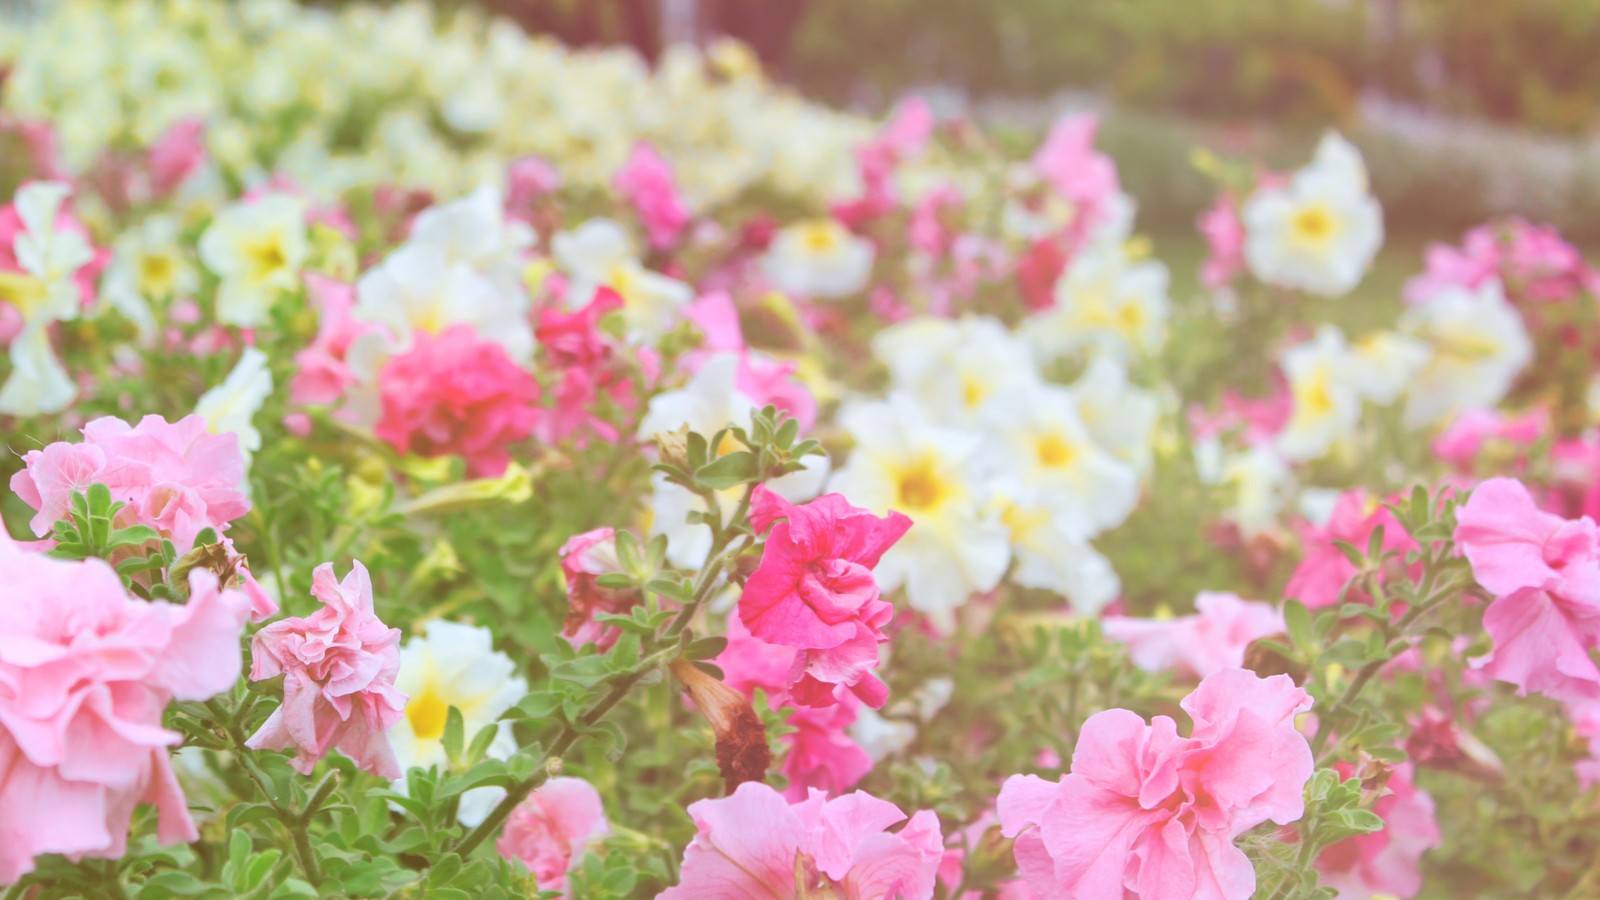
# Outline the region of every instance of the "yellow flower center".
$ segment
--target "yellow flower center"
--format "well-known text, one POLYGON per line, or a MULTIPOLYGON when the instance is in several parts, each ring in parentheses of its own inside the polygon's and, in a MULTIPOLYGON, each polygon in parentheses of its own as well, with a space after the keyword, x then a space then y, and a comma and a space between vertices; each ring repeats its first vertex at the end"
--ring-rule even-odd
POLYGON ((987 394, 987 387, 979 380, 971 376, 963 376, 962 381, 962 396, 965 406, 970 409, 977 407, 983 400, 987 394))
POLYGON ((1336 229, 1336 222, 1331 213, 1323 205, 1312 205, 1299 210, 1294 216, 1291 223, 1292 232, 1296 240, 1304 244, 1321 245, 1331 238, 1336 229))
POLYGON ((1329 414, 1334 408, 1335 404, 1330 391, 1330 375, 1326 369, 1319 369, 1295 390, 1295 403, 1313 417, 1320 417, 1329 414))
POLYGON ((21 273, 0 272, 0 301, 10 304, 20 312, 24 321, 30 320, 34 311, 45 302, 49 293, 44 283, 33 276, 21 273))
POLYGON ((410 699, 406 706, 405 713, 418 740, 438 740, 443 736, 448 716, 449 705, 430 687, 417 696, 410 699))
POLYGON ((940 477, 931 459, 921 459, 900 471, 896 480, 897 508, 904 510, 926 510, 936 507, 951 493, 950 488, 940 477))
POLYGON ((248 242, 241 248, 247 263, 249 280, 258 283, 270 279, 287 265, 287 257, 276 234, 255 239, 248 242))
POLYGON ((1059 434, 1051 433, 1042 436, 1035 442, 1035 453, 1040 464, 1047 468, 1057 469, 1070 465, 1077 456, 1076 448, 1059 434))
POLYGON ((841 242, 837 227, 831 221, 819 221, 802 225, 801 242, 808 251, 818 254, 827 253, 837 248, 841 242))
POLYGON ((177 263, 170 255, 162 253, 142 254, 138 266, 139 291, 146 296, 164 296, 170 293, 177 273, 177 263))

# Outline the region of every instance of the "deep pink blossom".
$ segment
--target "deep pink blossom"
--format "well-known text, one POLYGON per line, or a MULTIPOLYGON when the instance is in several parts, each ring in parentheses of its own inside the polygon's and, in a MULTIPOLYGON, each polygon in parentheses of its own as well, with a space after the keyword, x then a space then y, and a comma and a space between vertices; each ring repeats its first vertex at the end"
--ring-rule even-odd
MULTIPOLYGON (((623 363, 627 357, 620 342, 599 326, 606 315, 623 307, 623 298, 614 290, 602 286, 584 307, 571 311, 553 307, 541 310, 535 334, 544 354, 544 364, 554 371, 551 404, 537 422, 534 433, 542 441, 555 443, 571 439, 582 449, 592 437, 606 442, 615 442, 620 434, 616 426, 601 415, 603 399, 622 409, 632 409, 637 403, 634 380, 628 376, 623 363)), ((637 359, 648 378, 651 361, 641 350, 637 359)))
POLYGON ((1310 708, 1311 698, 1285 675, 1262 679, 1243 669, 1226 669, 1209 676, 1181 704, 1195 724, 1189 738, 1178 737, 1176 722, 1162 715, 1147 723, 1129 710, 1115 709, 1093 715, 1082 727, 1069 774, 1056 784, 1034 776, 1012 776, 1004 785, 997 804, 1004 835, 1016 838, 1014 852, 1022 874, 1037 897, 1083 900, 1181 897, 1245 900, 1255 891, 1255 874, 1248 858, 1232 841, 1261 822, 1291 823, 1304 815, 1302 791, 1314 768, 1309 745, 1293 724, 1295 715, 1310 708))
POLYGON ((856 157, 862 188, 861 194, 850 200, 832 204, 830 212, 852 230, 892 211, 899 199, 893 176, 901 164, 923 152, 936 124, 933 114, 925 101, 918 97, 911 97, 902 103, 877 135, 856 148, 856 157))
POLYGON ((893 605, 882 599, 872 571, 881 557, 911 526, 910 518, 894 512, 883 518, 849 504, 841 495, 828 494, 800 506, 793 505, 760 485, 752 497, 750 521, 757 534, 769 531, 759 566, 746 583, 739 605, 740 618, 756 637, 800 650, 790 674, 790 693, 800 705, 825 706, 835 702, 835 689, 848 688, 872 708, 880 707, 888 695, 885 685, 870 671, 878 665, 878 644, 887 641, 882 629, 893 616, 893 605))
MULTIPOLYGON (((1322 886, 1333 887, 1344 900, 1361 900, 1378 895, 1408 898, 1416 895, 1424 885, 1419 865, 1423 853, 1440 845, 1441 833, 1435 817, 1432 796, 1414 785, 1412 766, 1408 763, 1397 767, 1389 777, 1386 794, 1378 799, 1371 810, 1385 822, 1383 830, 1344 839, 1324 849, 1316 860, 1322 886)), ((1347 779, 1353 769, 1347 762, 1334 766, 1347 779)))
POLYGON ((747 781, 728 797, 697 801, 687 809, 698 830, 685 852, 678 885, 660 894, 658 900, 748 900, 755 897, 836 896, 847 898, 898 898, 902 900, 931 900, 943 848, 937 815, 923 810, 909 818, 895 805, 860 792, 829 799, 825 792, 813 791, 808 798, 792 805, 769 785, 747 781), (887 829, 903 821, 904 825, 893 833, 887 829))
POLYGON ((550 780, 534 791, 513 810, 496 845, 503 858, 522 862, 532 874, 539 890, 566 892, 568 873, 579 865, 588 846, 602 839, 610 832, 600 796, 591 783, 579 778, 559 777, 550 780))
POLYGON ((377 325, 356 321, 352 315, 355 299, 355 286, 314 273, 306 273, 304 277, 309 297, 319 316, 318 331, 312 343, 295 354, 294 360, 298 368, 289 385, 290 403, 297 405, 331 405, 339 402, 347 388, 357 380, 346 362, 346 354, 352 342, 363 333, 377 329, 377 325))
POLYGON ((632 205, 648 234, 651 247, 660 251, 675 245, 692 218, 676 187, 671 165, 648 144, 641 142, 635 146, 624 166, 616 174, 612 184, 619 195, 632 205))
POLYGON ((1236 201, 1224 194, 1199 216, 1197 225, 1208 245, 1208 258, 1201 264, 1200 281, 1209 290, 1218 290, 1229 285, 1245 266, 1244 254, 1245 232, 1236 201))
POLYGON ((531 436, 537 421, 538 385, 531 374, 516 364, 500 344, 480 338, 469 325, 454 325, 435 336, 422 331, 415 334, 413 348, 388 360, 378 374, 382 411, 374 433, 403 452, 429 456, 452 454, 463 457, 472 476, 496 476, 504 472, 510 460, 508 446, 531 436))
POLYGON ((1455 540, 1470 563, 1476 581, 1497 598, 1484 613, 1484 627, 1495 643, 1491 654, 1473 662, 1495 678, 1518 686, 1521 692, 1538 692, 1563 700, 1600 697, 1600 672, 1589 652, 1600 644, 1600 530, 1590 518, 1567 520, 1539 509, 1524 485, 1512 479, 1498 478, 1481 483, 1457 512, 1455 540))
POLYGON ((97 559, 69 562, 25 551, 0 529, 0 569, 6 574, 0 589, 0 884, 10 884, 33 869, 34 856, 57 853, 73 858, 118 858, 125 852, 130 821, 137 804, 157 806, 156 835, 163 845, 193 841, 198 835, 169 761, 168 751, 182 736, 162 727, 163 711, 171 700, 204 700, 232 687, 242 669, 239 641, 250 602, 239 592, 219 590, 215 575, 201 570, 189 574, 190 599, 182 606, 131 599, 111 566, 97 559))
MULTIPOLYGON (((1418 546, 1388 508, 1361 490, 1351 490, 1340 495, 1327 522, 1320 525, 1304 521, 1298 528, 1304 555, 1284 589, 1284 595, 1298 600, 1310 609, 1321 609, 1336 604, 1346 583, 1358 573, 1357 568, 1333 542, 1340 541, 1350 544, 1365 552, 1371 535, 1376 528, 1383 527, 1382 551, 1404 555, 1418 546)), ((1344 595, 1348 602, 1363 602, 1368 599, 1363 591, 1353 587, 1344 595)))
POLYGON ((1482 225, 1468 232, 1459 248, 1436 243, 1426 250, 1426 271, 1406 284, 1405 298, 1412 303, 1423 302, 1450 285, 1475 289, 1491 279, 1500 281, 1509 300, 1521 306, 1566 302, 1590 290, 1596 276, 1577 249, 1562 238, 1554 228, 1534 225, 1518 217, 1482 225))
POLYGON ((336 580, 331 562, 314 569, 311 594, 325 605, 309 616, 277 620, 258 631, 252 638, 252 681, 284 676, 283 701, 246 744, 253 749, 296 751, 291 766, 309 775, 318 760, 335 748, 356 761, 360 768, 385 778, 399 778, 402 773, 385 734, 404 714, 407 697, 393 685, 400 664, 399 629, 386 626, 375 613, 370 577, 365 567, 357 560, 342 582, 336 580))
POLYGON ((1195 601, 1196 613, 1186 616, 1163 618, 1145 618, 1110 616, 1102 620, 1103 634, 1110 640, 1127 645, 1131 660, 1140 668, 1154 672, 1171 669, 1186 677, 1202 679, 1222 669, 1242 667, 1246 650, 1254 640, 1283 632, 1285 627, 1282 615, 1272 604, 1244 600, 1232 593, 1202 592, 1195 601))

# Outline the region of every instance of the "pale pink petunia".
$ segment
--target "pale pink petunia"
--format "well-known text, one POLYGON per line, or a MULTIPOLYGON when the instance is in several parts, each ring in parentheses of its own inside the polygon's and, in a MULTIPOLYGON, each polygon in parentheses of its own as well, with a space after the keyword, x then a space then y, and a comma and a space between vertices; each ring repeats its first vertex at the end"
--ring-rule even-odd
POLYGON ((1499 478, 1481 483, 1457 512, 1456 542, 1470 563, 1475 580, 1496 598, 1484 613, 1484 627, 1495 643, 1492 653, 1473 662, 1491 676, 1518 686, 1521 692, 1538 692, 1563 700, 1600 697, 1600 673, 1589 651, 1600 645, 1600 530, 1590 518, 1567 520, 1539 509, 1526 488, 1517 480, 1499 478))
POLYGON ((1473 472, 1487 449, 1508 448, 1511 452, 1512 460, 1491 459, 1494 465, 1501 466, 1508 462, 1519 468, 1526 464, 1526 452, 1550 432, 1550 415, 1548 409, 1537 407, 1517 416, 1509 416, 1497 410, 1483 409, 1468 410, 1458 415, 1434 441, 1431 448, 1435 456, 1463 473, 1473 472))
POLYGON ((600 576, 623 573, 617 553, 615 529, 603 527, 576 535, 568 539, 559 550, 562 571, 567 588, 568 610, 564 618, 562 635, 574 648, 593 643, 602 653, 614 645, 621 633, 618 628, 594 620, 597 613, 622 614, 641 601, 638 591, 618 590, 602 587, 597 583, 600 576))
POLYGON ((893 605, 882 599, 872 570, 881 557, 912 525, 908 517, 894 512, 883 518, 849 504, 841 495, 827 494, 801 506, 791 504, 760 485, 752 496, 750 521, 757 533, 768 533, 759 566, 746 583, 739 602, 739 616, 755 637, 801 650, 790 674, 790 693, 800 705, 825 706, 835 702, 836 688, 848 688, 872 708, 881 707, 888 689, 871 671, 878 665, 878 644, 888 640, 882 630, 893 616, 893 605))
POLYGON ((532 873, 539 890, 567 892, 567 874, 579 865, 587 848, 610 833, 601 798, 592 784, 580 778, 558 777, 550 780, 534 791, 513 810, 496 845, 503 858, 521 862, 532 873))
POLYGON ((1180 704, 1195 723, 1190 737, 1179 737, 1174 720, 1162 715, 1147 723, 1129 710, 1115 709, 1093 715, 1081 729, 1070 773, 1057 784, 1032 775, 1008 778, 998 799, 998 812, 1005 836, 1015 838, 1014 853, 1022 874, 1037 897, 1082 900, 1182 897, 1243 900, 1254 892, 1255 874, 1248 858, 1232 843, 1236 837, 1268 820, 1287 825, 1304 815, 1302 791, 1314 768, 1309 746, 1294 724, 1295 715, 1310 708, 1311 698, 1285 675, 1262 679, 1243 669, 1225 669, 1210 676, 1180 704))
MULTIPOLYGON (((1365 552, 1374 529, 1383 528, 1382 551, 1398 554, 1403 563, 1403 555, 1419 547, 1386 506, 1363 490, 1352 490, 1340 494, 1327 521, 1320 524, 1305 522, 1298 527, 1304 554, 1284 589, 1284 595, 1298 600, 1312 610, 1336 605, 1348 581, 1358 574, 1358 569, 1334 543, 1341 540, 1365 552)), ((1353 587, 1344 595, 1347 602, 1364 602, 1368 599, 1363 591, 1353 587)))
MULTIPOLYGON (((1408 763, 1395 768, 1387 783, 1387 793, 1376 801, 1371 811, 1384 820, 1383 830, 1344 839, 1326 848, 1319 854, 1316 863, 1322 885, 1333 888, 1341 900, 1359 900, 1379 896, 1409 898, 1418 894, 1424 884, 1419 863, 1424 854, 1441 843, 1441 833, 1435 817, 1432 796, 1414 785, 1412 766, 1408 763)), ((1335 766, 1342 777, 1348 778, 1353 768, 1346 762, 1335 766)))
POLYGON ((739 393, 759 408, 771 404, 798 422, 802 432, 808 432, 816 422, 817 402, 808 388, 794 377, 799 364, 778 360, 751 348, 745 342, 737 309, 730 295, 723 291, 710 291, 684 307, 685 317, 701 331, 703 339, 699 347, 680 356, 679 361, 689 373, 697 372, 710 361, 723 354, 739 355, 735 386, 739 393))
POLYGON ((64 854, 73 859, 120 857, 126 850, 129 823, 138 804, 157 806, 156 836, 163 845, 194 841, 198 836, 167 755, 182 737, 162 727, 163 711, 171 700, 205 700, 232 687, 242 668, 239 641, 250 605, 239 591, 219 590, 215 576, 202 570, 190 573, 190 600, 181 606, 129 598, 118 575, 102 560, 67 562, 24 550, 0 530, 0 568, 6 575, 0 594, 0 884, 10 884, 33 869, 35 855, 64 854))
POLYGON ((636 145, 624 165, 614 176, 613 185, 619 195, 632 205, 648 234, 651 247, 658 250, 670 248, 676 243, 691 220, 691 216, 676 186, 671 165, 647 143, 642 142, 636 145))
POLYGON ((352 315, 356 299, 354 285, 314 273, 306 273, 304 278, 311 305, 318 310, 318 331, 312 342, 294 355, 297 370, 289 383, 290 403, 297 405, 334 405, 342 399, 345 392, 356 380, 346 361, 346 354, 352 342, 363 333, 375 330, 381 326, 355 320, 352 315))
POLYGON ((902 900, 931 900, 943 849, 937 815, 925 810, 910 817, 892 804, 857 791, 831 800, 820 790, 792 805, 771 787, 757 782, 746 782, 729 797, 696 801, 688 810, 698 830, 685 851, 678 885, 660 894, 657 900, 747 900, 754 897, 834 896, 856 900, 893 897, 902 900), (903 822, 896 832, 888 829, 903 822))
POLYGON ((1125 645, 1134 664, 1147 671, 1173 670, 1185 677, 1202 679, 1222 669, 1242 667, 1247 647, 1255 640, 1285 631, 1283 616, 1272 604, 1244 600, 1232 593, 1202 592, 1195 600, 1196 612, 1187 616, 1160 618, 1109 616, 1101 621, 1102 630, 1107 639, 1125 645))
POLYGON ((1033 169, 1065 199, 1072 204, 1076 213, 1072 228, 1080 234, 1085 234, 1099 224, 1107 213, 1108 205, 1122 189, 1115 164, 1109 157, 1095 149, 1094 143, 1100 120, 1093 114, 1068 114, 1054 123, 1042 145, 1037 149, 1030 162, 1033 169))
POLYGON ((386 734, 404 713, 407 697, 393 686, 400 664, 399 629, 387 627, 375 614, 370 575, 358 560, 342 581, 336 581, 331 562, 314 569, 311 594, 325 605, 309 616, 284 619, 268 625, 253 635, 251 679, 259 681, 283 675, 283 701, 247 743, 253 749, 296 751, 291 763, 299 771, 309 775, 318 760, 335 748, 351 758, 364 770, 392 780, 402 775, 386 734))
POLYGON ((1199 216, 1197 224, 1208 245, 1208 255, 1200 270, 1200 282, 1206 289, 1215 291, 1228 286, 1244 269, 1245 228, 1239 215, 1237 202, 1224 194, 1199 216))
POLYGON ((510 463, 509 445, 528 438, 537 424, 539 387, 531 374, 515 363, 501 345, 478 336, 469 325, 454 325, 437 335, 416 332, 412 349, 390 358, 379 372, 378 381, 382 411, 374 430, 377 436, 401 451, 426 456, 457 455, 465 459, 469 474, 481 478, 501 475, 510 463))
POLYGON ((146 149, 146 165, 151 193, 156 197, 165 197, 176 190, 207 161, 204 119, 189 117, 173 123, 146 149))

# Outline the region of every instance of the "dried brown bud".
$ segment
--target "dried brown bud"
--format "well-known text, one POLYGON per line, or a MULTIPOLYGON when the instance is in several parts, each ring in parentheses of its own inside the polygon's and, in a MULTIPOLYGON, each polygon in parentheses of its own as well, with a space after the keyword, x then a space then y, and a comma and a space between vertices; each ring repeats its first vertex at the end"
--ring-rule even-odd
POLYGON ((240 571, 249 569, 246 556, 231 551, 224 543, 218 542, 197 547, 178 559, 170 571, 169 580, 176 589, 186 595, 188 590, 188 573, 197 568, 209 571, 217 576, 220 588, 226 589, 238 583, 240 571))
POLYGON ((1272 641, 1282 645, 1289 645, 1288 635, 1280 633, 1251 642, 1247 647, 1244 656, 1243 667, 1264 678, 1279 674, 1286 674, 1298 685, 1303 685, 1308 673, 1306 667, 1287 657, 1276 648, 1264 642, 1272 641))
POLYGON ((689 467, 687 448, 687 439, 690 429, 685 425, 674 431, 657 433, 653 439, 659 452, 661 462, 685 468, 689 467))
POLYGON ((747 697, 700 669, 687 659, 679 658, 670 664, 671 671, 685 687, 699 710, 706 716, 714 731, 717 763, 725 782, 725 793, 732 794, 739 784, 749 781, 762 782, 771 763, 771 755, 763 725, 747 697))

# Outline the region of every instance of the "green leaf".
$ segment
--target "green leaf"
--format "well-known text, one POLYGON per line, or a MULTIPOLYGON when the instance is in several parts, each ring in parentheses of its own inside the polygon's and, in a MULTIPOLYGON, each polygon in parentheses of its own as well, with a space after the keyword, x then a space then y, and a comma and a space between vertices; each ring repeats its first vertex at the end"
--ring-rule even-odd
POLYGON ((711 636, 697 639, 690 643, 684 652, 684 656, 692 661, 710 659, 715 658, 725 649, 729 640, 723 636, 711 636))
POLYGON ((720 490, 755 481, 759 476, 756 456, 749 451, 741 450, 725 455, 695 471, 695 478, 701 484, 714 490, 720 490))
POLYGON ((464 731, 464 719, 459 708, 453 705, 448 708, 445 726, 441 741, 446 757, 452 768, 459 766, 465 742, 464 731))
POLYGON ((1283 605, 1283 613, 1289 638, 1297 648, 1308 653, 1314 650, 1315 642, 1310 613, 1302 603, 1294 599, 1287 599, 1283 605))

